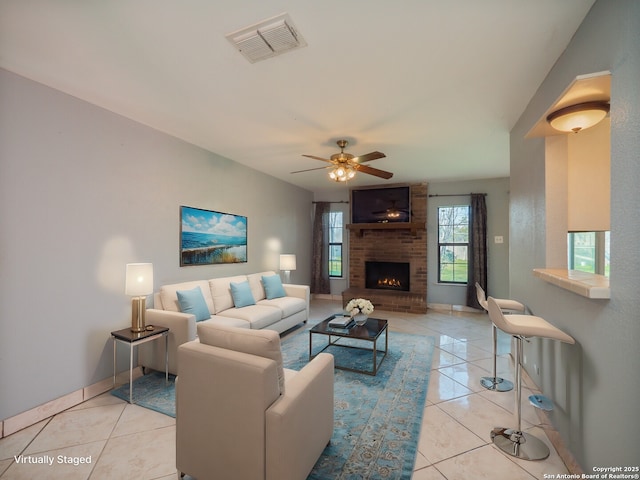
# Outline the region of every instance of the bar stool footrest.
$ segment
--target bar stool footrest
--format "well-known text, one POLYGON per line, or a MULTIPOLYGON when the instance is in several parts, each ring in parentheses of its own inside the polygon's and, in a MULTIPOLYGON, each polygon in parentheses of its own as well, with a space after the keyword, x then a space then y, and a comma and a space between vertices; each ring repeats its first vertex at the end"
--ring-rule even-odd
POLYGON ((547 397, 539 394, 535 394, 528 397, 530 404, 539 409, 546 411, 552 411, 554 408, 553 402, 547 397))
POLYGON ((507 454, 525 460, 542 460, 547 458, 550 454, 550 450, 544 442, 533 435, 520 431, 508 428, 496 427, 491 432, 491 438, 495 446, 507 454))
POLYGON ((480 383, 485 389, 500 392, 504 392, 511 391, 514 386, 512 382, 503 378, 499 377, 482 377, 480 383))

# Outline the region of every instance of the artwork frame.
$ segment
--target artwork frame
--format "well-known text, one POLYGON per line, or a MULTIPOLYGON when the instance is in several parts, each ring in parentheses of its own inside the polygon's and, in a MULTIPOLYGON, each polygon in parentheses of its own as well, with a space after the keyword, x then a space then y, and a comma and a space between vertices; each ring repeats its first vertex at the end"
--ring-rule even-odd
POLYGON ((190 266, 241 263, 247 263, 247 217, 240 215, 187 206, 180 206, 180 266, 190 266))

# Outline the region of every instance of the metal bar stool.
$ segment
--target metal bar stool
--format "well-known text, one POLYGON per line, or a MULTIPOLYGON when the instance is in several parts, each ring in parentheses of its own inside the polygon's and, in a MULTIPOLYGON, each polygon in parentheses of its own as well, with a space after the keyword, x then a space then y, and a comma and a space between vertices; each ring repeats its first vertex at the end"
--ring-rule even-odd
MULTIPOLYGON (((480 382, 483 387, 489 390, 500 392, 506 392, 513 389, 513 383, 508 380, 497 376, 497 329, 494 323, 492 325, 493 359, 493 368, 491 377, 482 377, 480 382)), ((494 299, 502 311, 507 312, 513 312, 524 313, 526 308, 523 304, 514 300, 506 299, 494 299)), ((485 291, 478 282, 475 283, 478 303, 488 312, 486 295, 485 291)))
POLYGON ((541 460, 547 458, 550 452, 546 444, 535 436, 522 432, 521 428, 522 360, 523 341, 529 337, 539 337, 552 339, 571 344, 575 343, 574 339, 542 318, 531 315, 504 315, 495 299, 488 297, 488 312, 493 323, 501 330, 513 336, 516 340, 516 395, 517 429, 497 427, 491 431, 491 437, 494 444, 504 452, 515 457, 527 460, 541 460))

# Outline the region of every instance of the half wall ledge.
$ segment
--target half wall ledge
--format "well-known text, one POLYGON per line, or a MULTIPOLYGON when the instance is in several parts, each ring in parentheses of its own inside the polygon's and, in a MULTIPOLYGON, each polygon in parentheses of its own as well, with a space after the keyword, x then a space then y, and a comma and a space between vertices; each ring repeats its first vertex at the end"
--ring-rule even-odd
POLYGON ((594 274, 580 271, 563 269, 535 268, 533 271, 534 276, 542 280, 587 298, 596 299, 610 299, 610 295, 609 278, 602 275, 594 274))

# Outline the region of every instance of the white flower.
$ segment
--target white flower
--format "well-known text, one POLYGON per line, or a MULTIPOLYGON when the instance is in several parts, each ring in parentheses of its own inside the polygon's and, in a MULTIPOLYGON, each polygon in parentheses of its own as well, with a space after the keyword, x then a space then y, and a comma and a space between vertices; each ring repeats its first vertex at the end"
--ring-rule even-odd
POLYGON ((360 313, 362 313, 366 315, 370 315, 374 310, 374 306, 369 300, 361 298, 357 298, 355 299, 351 299, 347 304, 345 308, 347 312, 349 312, 352 317, 360 313))

